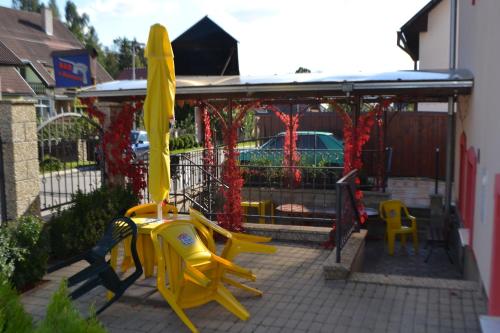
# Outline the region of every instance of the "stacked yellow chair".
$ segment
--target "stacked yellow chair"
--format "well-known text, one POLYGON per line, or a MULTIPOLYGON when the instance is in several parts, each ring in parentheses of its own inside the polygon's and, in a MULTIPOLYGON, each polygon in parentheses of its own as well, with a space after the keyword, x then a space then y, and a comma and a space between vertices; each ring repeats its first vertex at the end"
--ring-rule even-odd
POLYGON ((416 218, 410 215, 406 206, 399 200, 388 200, 380 203, 379 208, 379 215, 386 223, 386 236, 388 243, 389 254, 393 256, 396 235, 401 235, 401 241, 404 246, 406 242, 406 235, 411 235, 412 237, 415 253, 418 253, 418 239, 417 234, 418 232, 416 218), (401 211, 404 211, 406 218, 411 222, 410 226, 402 226, 401 211))
MULTIPOLYGON (((191 222, 194 225, 207 247, 211 252, 216 253, 216 246, 214 237, 214 233, 218 234, 226 239, 224 246, 220 254, 221 257, 232 262, 239 253, 264 253, 271 254, 276 252, 276 247, 263 243, 271 241, 271 238, 231 232, 221 227, 214 222, 208 219, 197 210, 190 208, 191 222)), ((260 290, 248 286, 225 275, 221 278, 224 282, 257 295, 261 297, 262 293, 260 290)))
POLYGON ((154 229, 151 234, 158 261, 157 287, 161 294, 180 318, 192 332, 198 332, 196 327, 185 314, 184 309, 198 306, 213 301, 217 302, 229 311, 242 320, 247 320, 250 316, 247 310, 234 297, 221 281, 226 274, 233 274, 246 279, 255 280, 255 276, 250 271, 212 253, 200 238, 193 224, 186 222, 176 222, 169 224, 164 224, 154 229))
MULTIPOLYGON (((132 207, 126 211, 125 216, 130 218, 137 217, 157 218, 158 213, 157 211, 157 203, 147 203, 132 207)), ((142 237, 138 237, 136 246, 141 263, 145 266, 145 258, 154 258, 155 262, 151 264, 153 269, 157 259, 151 249, 142 242, 142 237)), ((121 266, 122 272, 126 272, 132 265, 132 260, 130 250, 130 240, 124 241, 124 255, 121 266)), ((173 217, 178 214, 178 209, 172 205, 167 204, 162 206, 162 212, 163 218, 168 218, 170 213, 173 217)), ((148 270, 144 266, 146 276, 148 276, 148 270)))
MULTIPOLYGON (((149 217, 153 218, 157 217, 157 203, 147 203, 145 204, 137 205, 127 210, 125 214, 126 217, 135 217, 133 216, 149 217)), ((162 212, 164 216, 169 214, 178 215, 178 209, 172 205, 167 204, 162 206, 162 212)))

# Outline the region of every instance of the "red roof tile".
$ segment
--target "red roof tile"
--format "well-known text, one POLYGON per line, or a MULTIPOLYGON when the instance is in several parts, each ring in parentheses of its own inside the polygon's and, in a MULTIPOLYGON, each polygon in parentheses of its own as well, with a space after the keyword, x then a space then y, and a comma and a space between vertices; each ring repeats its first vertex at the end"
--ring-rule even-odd
MULTIPOLYGON (((57 51, 76 49, 80 49, 84 47, 72 34, 62 22, 56 19, 53 20, 53 35, 49 36, 43 31, 42 24, 42 14, 16 10, 4 7, 0 7, 0 40, 6 46, 23 62, 30 62, 35 69, 43 79, 49 86, 53 86, 55 83, 52 72, 53 63, 51 53, 57 51)), ((105 82, 112 80, 111 76, 106 72, 102 66, 97 66, 97 83, 105 82)))
POLYGON ((6 67, 0 66, 0 90, 2 94, 19 95, 27 95, 31 96, 35 95, 34 91, 30 87, 24 80, 17 70, 13 67, 6 67))

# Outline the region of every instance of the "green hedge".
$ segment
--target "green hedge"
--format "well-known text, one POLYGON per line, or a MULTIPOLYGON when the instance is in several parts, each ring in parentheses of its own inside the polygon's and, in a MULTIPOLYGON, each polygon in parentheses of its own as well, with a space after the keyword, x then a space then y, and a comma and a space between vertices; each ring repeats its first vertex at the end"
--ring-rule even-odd
POLYGON ((63 164, 58 158, 51 156, 46 156, 40 163, 40 168, 41 172, 44 172, 59 171, 63 169, 63 164))
POLYGON ((90 319, 83 319, 79 312, 75 309, 68 296, 67 286, 65 280, 61 283, 59 290, 54 293, 48 306, 45 318, 35 327, 31 316, 26 313, 19 299, 19 297, 4 278, 0 277, 0 333, 50 333, 54 332, 61 333, 105 333, 106 331, 92 313, 90 319))
POLYGON ((85 193, 79 192, 74 195, 74 204, 71 208, 59 212, 49 221, 50 229, 51 256, 55 259, 64 259, 82 253, 95 245, 102 235, 108 223, 114 218, 124 214, 127 209, 138 204, 138 199, 129 188, 111 187, 113 188, 103 187, 90 193, 85 193))
POLYGON ((177 138, 171 138, 169 144, 169 149, 173 151, 174 150, 178 150, 185 149, 194 148, 199 146, 194 135, 192 134, 185 134, 187 135, 182 135, 177 138))
POLYGON ((39 217, 31 216, 25 216, 17 220, 12 232, 17 246, 25 250, 26 252, 23 259, 16 264, 12 280, 16 288, 20 289, 30 285, 42 279, 46 271, 49 251, 49 246, 48 231, 43 222, 39 217))
POLYGON ((35 283, 41 279, 46 271, 49 249, 48 232, 40 218, 32 216, 24 216, 15 221, 11 222, 8 227, 4 227, 0 228, 0 274, 8 279, 18 289, 22 289, 35 283))

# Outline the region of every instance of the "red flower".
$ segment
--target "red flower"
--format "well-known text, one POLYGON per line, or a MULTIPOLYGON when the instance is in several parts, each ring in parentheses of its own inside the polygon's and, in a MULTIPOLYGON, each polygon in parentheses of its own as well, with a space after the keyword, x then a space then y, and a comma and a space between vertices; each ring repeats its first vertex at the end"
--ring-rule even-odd
MULTIPOLYGON (((132 164, 133 159, 132 152, 130 148, 130 132, 132 129, 134 115, 138 110, 142 109, 142 101, 135 101, 131 103, 127 102, 122 104, 122 110, 113 117, 113 127, 106 128, 102 139, 102 151, 105 152, 107 172, 111 176, 122 176, 131 185, 134 192, 140 199, 142 196, 141 192, 146 186, 145 175, 146 165, 141 161, 132 164)), ((87 112, 90 116, 98 119, 99 123, 103 126, 105 118, 105 114, 97 109, 94 98, 82 99, 82 103, 87 106, 87 112)))

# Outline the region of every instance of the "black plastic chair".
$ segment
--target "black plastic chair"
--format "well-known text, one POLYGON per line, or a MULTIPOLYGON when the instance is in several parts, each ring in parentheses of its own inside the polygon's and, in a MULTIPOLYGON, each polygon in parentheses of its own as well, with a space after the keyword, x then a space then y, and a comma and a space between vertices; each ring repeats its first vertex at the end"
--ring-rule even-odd
POLYGON ((75 274, 68 279, 68 288, 83 282, 84 283, 68 295, 73 299, 76 299, 98 286, 103 286, 114 294, 110 300, 97 310, 96 314, 99 314, 121 297, 127 288, 131 285, 142 275, 143 271, 138 255, 136 247, 137 233, 137 226, 132 220, 126 217, 121 217, 115 219, 110 223, 101 239, 92 249, 85 253, 74 257, 49 269, 50 272, 75 263, 82 260, 86 260, 90 265, 81 271, 75 274), (106 260, 106 255, 117 245, 128 237, 132 237, 131 246, 131 252, 135 267, 135 271, 129 276, 122 280, 118 276, 111 265, 110 260, 106 260))

